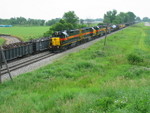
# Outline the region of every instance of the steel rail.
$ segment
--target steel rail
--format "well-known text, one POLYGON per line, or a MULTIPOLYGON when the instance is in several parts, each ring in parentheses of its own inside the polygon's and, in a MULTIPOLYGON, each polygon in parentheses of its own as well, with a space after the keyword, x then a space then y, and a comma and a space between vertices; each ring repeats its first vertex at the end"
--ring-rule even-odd
MULTIPOLYGON (((41 56, 28 60, 24 61, 25 62, 18 63, 9 67, 10 71, 10 72, 21 68, 29 65, 44 59, 55 55, 57 53, 51 53, 53 54, 48 54, 41 56)), ((7 72, 6 68, 2 69, 1 70, 1 75, 3 75, 7 73, 7 72)))

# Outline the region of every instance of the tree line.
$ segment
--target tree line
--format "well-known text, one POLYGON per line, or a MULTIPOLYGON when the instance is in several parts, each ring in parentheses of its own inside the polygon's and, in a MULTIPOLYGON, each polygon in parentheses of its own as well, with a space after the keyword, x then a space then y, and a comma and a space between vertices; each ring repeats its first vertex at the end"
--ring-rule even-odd
MULTIPOLYGON (((79 18, 75 13, 74 11, 70 11, 65 13, 64 13, 63 17, 59 20, 59 22, 55 24, 50 27, 49 32, 48 30, 45 34, 44 32, 44 36, 50 36, 53 32, 58 31, 73 29, 81 28, 83 27, 87 27, 87 24, 84 24, 80 19, 80 24, 79 22, 79 18)), ((103 24, 118 24, 132 22, 136 21, 136 20, 141 18, 137 17, 136 16, 133 12, 126 12, 128 13, 121 12, 118 14, 117 15, 117 10, 114 10, 106 12, 106 14, 104 14, 104 17, 103 24)))
POLYGON ((114 10, 106 12, 106 14, 104 14, 104 21, 102 22, 109 24, 117 24, 126 23, 138 21, 141 21, 140 17, 137 17, 133 12, 129 12, 125 13, 126 12, 120 12, 118 15, 117 10, 114 10))
POLYGON ((54 24, 58 22, 59 22, 60 18, 52 19, 47 21, 42 19, 30 19, 32 18, 27 19, 23 17, 15 17, 17 18, 4 19, 0 19, 0 24, 3 25, 10 25, 25 26, 49 26, 54 24))
MULTIPOLYGON (((62 18, 57 18, 46 21, 47 20, 37 19, 30 19, 32 18, 27 19, 23 17, 15 17, 17 18, 4 19, 0 19, 0 25, 7 25, 22 26, 49 26, 54 25, 54 24, 59 22, 61 19, 62 18)), ((81 19, 79 20, 81 24, 84 24, 85 21, 90 23, 90 22, 102 20, 100 21, 104 20, 100 18, 98 19, 81 19)))
POLYGON ((150 22, 150 18, 148 17, 144 17, 143 20, 145 22, 150 22))

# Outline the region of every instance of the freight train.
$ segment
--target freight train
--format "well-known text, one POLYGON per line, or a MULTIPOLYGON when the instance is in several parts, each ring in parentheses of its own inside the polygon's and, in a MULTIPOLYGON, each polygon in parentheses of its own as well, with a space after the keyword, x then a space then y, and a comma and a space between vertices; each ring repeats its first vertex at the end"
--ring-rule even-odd
POLYGON ((58 51, 65 50, 71 47, 73 47, 77 45, 79 45, 83 43, 94 39, 104 35, 107 33, 108 34, 115 31, 123 28, 127 26, 124 24, 120 24, 118 25, 109 26, 103 25, 91 27, 89 27, 73 30, 68 30, 56 32, 52 35, 50 47, 51 52, 52 51, 58 51))
MULTIPOLYGON (((52 37, 49 37, 37 39, 27 42, 21 42, 2 46, 6 60, 9 61, 22 57, 33 54, 48 50, 52 52, 58 52, 63 51, 69 48, 71 48, 73 47, 92 40, 110 33, 116 31, 133 24, 134 23, 127 23, 125 24, 113 25, 105 26, 107 25, 102 25, 91 27, 82 28, 73 30, 70 30, 58 31, 52 34, 52 37)), ((0 51, 0 62, 3 62, 2 56, 0 51)))

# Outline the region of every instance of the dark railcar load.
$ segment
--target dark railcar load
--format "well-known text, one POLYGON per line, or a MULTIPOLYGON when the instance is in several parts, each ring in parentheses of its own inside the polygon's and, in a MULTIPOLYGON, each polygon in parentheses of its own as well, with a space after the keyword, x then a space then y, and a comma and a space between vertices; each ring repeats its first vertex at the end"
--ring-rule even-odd
POLYGON ((3 50, 5 55, 6 60, 8 61, 21 57, 32 54, 33 52, 33 48, 32 43, 28 42, 18 42, 20 43, 16 43, 3 46, 3 50))

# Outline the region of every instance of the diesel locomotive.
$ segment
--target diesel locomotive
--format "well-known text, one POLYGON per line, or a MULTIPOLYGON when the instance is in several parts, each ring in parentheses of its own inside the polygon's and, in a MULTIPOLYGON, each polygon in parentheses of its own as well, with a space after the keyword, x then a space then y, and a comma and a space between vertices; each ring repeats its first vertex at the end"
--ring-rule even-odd
POLYGON ((103 25, 91 27, 89 27, 73 30, 68 30, 60 31, 53 33, 50 43, 50 50, 55 52, 56 51, 60 51, 65 50, 72 47, 76 46, 80 44, 94 39, 104 35, 107 34, 108 34, 115 31, 123 28, 126 27, 126 24, 121 24, 117 25, 109 26, 103 25))

